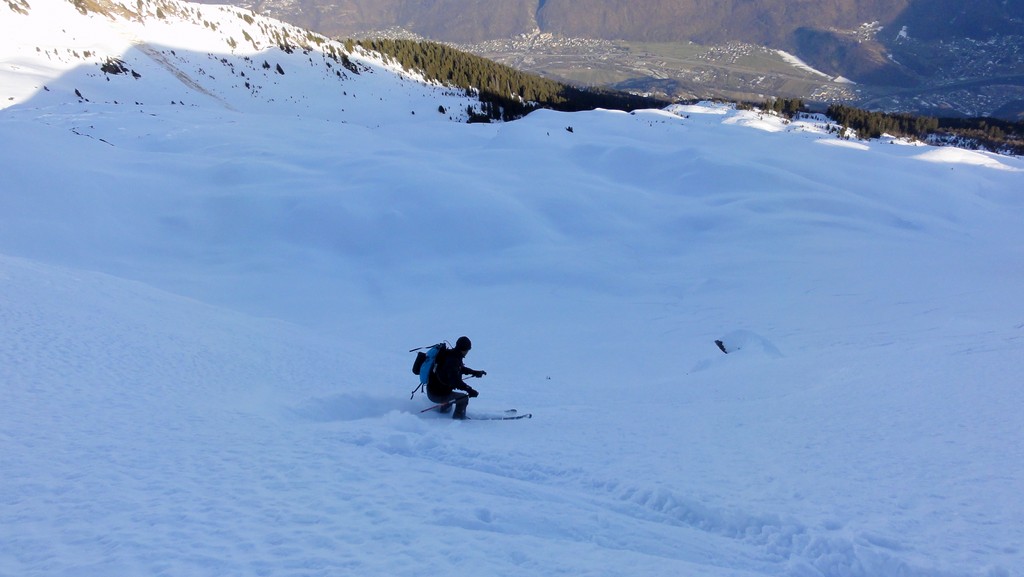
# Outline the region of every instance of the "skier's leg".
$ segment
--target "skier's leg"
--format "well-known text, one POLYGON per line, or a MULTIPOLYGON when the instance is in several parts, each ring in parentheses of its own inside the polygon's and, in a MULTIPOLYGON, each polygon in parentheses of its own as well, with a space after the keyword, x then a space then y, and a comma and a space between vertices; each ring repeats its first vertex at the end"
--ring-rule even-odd
POLYGON ((457 398, 455 401, 455 410, 453 414, 453 419, 466 419, 466 411, 469 400, 469 395, 463 394, 457 394, 457 398))
POLYGON ((431 402, 438 403, 448 403, 441 406, 437 409, 439 413, 446 414, 451 411, 453 406, 456 408, 455 413, 452 418, 465 418, 465 409, 468 402, 468 395, 460 392, 453 392, 447 395, 441 396, 431 395, 428 390, 428 397, 431 402), (461 417, 460 414, 460 406, 461 408, 461 417))

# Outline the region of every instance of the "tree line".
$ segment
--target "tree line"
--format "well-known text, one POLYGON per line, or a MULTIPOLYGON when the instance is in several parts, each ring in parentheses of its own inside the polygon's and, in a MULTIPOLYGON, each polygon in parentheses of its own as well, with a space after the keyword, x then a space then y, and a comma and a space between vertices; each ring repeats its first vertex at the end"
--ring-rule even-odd
POLYGON ((381 53, 393 59, 405 69, 423 74, 426 79, 464 90, 479 98, 482 104, 480 111, 475 111, 473 120, 510 120, 519 118, 538 108, 544 108, 562 111, 577 111, 604 108, 628 111, 645 108, 659 108, 669 105, 666 101, 615 91, 574 87, 517 70, 511 67, 434 42, 406 40, 375 39, 345 42, 348 47, 357 44, 365 49, 381 53))
MULTIPOLYGON (((989 150, 1024 156, 1024 122, 1014 122, 992 118, 940 118, 903 113, 892 113, 874 112, 840 104, 831 104, 825 114, 837 124, 841 135, 847 134, 847 130, 853 130, 861 138, 867 139, 878 138, 885 134, 905 138, 911 138, 938 144, 951 144, 959 147, 972 148, 984 147, 989 150)), ((758 105, 746 103, 737 106, 748 108, 758 106, 763 110, 774 112, 788 119, 808 111, 803 99, 778 98, 768 100, 758 105)))
POLYGON ((872 112, 834 103, 828 108, 827 115, 844 128, 850 128, 857 131, 858 135, 864 138, 878 138, 885 134, 896 136, 905 136, 923 139, 938 130, 939 122, 937 118, 904 114, 895 114, 876 112, 872 112))
POLYGON ((1014 122, 992 118, 939 118, 906 114, 896 114, 867 111, 843 105, 833 104, 828 108, 827 115, 844 128, 854 129, 861 138, 877 138, 884 134, 942 143, 952 143, 962 147, 983 147, 989 150, 1024 156, 1024 122, 1014 122))

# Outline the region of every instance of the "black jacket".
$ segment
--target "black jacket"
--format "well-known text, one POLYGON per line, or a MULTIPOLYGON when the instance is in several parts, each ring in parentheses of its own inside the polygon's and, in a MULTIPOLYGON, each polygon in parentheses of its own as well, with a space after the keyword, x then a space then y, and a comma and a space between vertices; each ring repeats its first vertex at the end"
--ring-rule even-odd
POLYGON ((474 374, 475 370, 465 367, 463 360, 465 356, 456 350, 446 350, 444 356, 431 373, 427 385, 429 397, 443 397, 449 395, 455 390, 469 392, 474 389, 462 381, 462 375, 474 374))

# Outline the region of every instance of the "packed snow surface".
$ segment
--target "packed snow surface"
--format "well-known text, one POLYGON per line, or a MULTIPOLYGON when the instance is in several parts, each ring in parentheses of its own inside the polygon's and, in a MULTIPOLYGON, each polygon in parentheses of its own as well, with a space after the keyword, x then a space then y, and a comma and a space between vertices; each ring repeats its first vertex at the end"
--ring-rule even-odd
POLYGON ((448 575, 621 576, 1009 576, 1024 575, 1024 159, 963 150, 836 139, 819 120, 793 121, 713 104, 636 112, 534 113, 519 121, 487 125, 462 123, 470 99, 413 78, 372 53, 353 53, 347 69, 323 50, 283 52, 270 38, 285 26, 234 8, 141 2, 148 19, 81 13, 64 0, 10 0, 0 13, 0 295, 0 572, 3 577, 448 575), (517 408, 533 419, 459 422, 423 410, 408 350, 462 335, 475 343, 466 364, 485 371, 470 416, 517 408), (99 71, 110 53, 140 77, 99 71))

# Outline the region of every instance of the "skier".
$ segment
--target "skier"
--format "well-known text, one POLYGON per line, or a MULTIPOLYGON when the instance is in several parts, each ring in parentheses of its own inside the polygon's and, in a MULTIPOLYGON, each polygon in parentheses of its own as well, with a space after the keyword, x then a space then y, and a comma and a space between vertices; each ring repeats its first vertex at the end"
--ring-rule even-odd
POLYGON ((464 359, 472 347, 469 337, 463 336, 457 339, 455 347, 447 351, 437 368, 430 375, 427 387, 428 398, 435 403, 450 402, 438 410, 444 414, 454 405, 453 419, 465 419, 469 398, 477 397, 479 393, 461 379, 463 375, 471 375, 478 378, 486 375, 486 371, 476 370, 464 366, 464 359), (456 394, 455 390, 464 391, 456 394))

